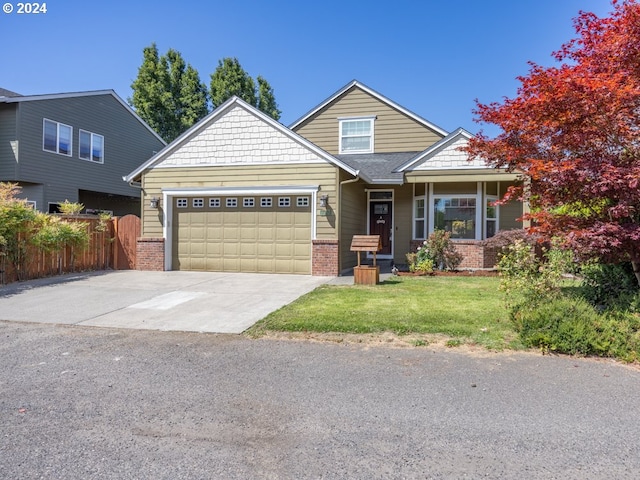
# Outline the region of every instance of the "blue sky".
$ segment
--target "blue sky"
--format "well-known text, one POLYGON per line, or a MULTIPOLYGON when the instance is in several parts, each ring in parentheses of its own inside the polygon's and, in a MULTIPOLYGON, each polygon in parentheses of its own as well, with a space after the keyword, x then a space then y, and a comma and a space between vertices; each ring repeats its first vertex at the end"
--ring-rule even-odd
POLYGON ((142 49, 155 41, 162 54, 170 48, 178 50, 206 84, 222 57, 236 57, 251 76, 263 75, 273 86, 284 125, 288 125, 354 78, 448 131, 461 126, 475 133, 482 127, 489 135, 497 133, 490 127, 473 122, 474 98, 486 103, 515 95, 518 84, 516 77, 528 73, 527 60, 548 66, 554 62, 550 54, 575 35, 572 20, 581 9, 604 16, 613 10, 609 0, 483 0, 362 1, 348 2, 331 0, 309 1, 192 1, 102 1, 54 0, 47 2, 47 14, 16 14, 17 2, 10 0, 15 12, 8 14, 0 12, 0 41, 3 57, 0 86, 25 95, 107 89, 114 89, 125 101, 131 94, 130 86, 142 61, 142 49))

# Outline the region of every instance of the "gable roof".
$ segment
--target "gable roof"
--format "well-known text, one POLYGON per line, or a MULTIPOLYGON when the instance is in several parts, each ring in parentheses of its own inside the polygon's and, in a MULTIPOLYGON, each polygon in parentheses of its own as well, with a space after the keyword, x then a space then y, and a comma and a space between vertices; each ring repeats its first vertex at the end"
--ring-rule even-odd
POLYGON ((128 175, 122 178, 128 182, 135 181, 143 172, 158 165, 173 153, 234 108, 240 107, 255 117, 302 147, 313 153, 322 159, 344 170, 355 177, 361 173, 355 168, 335 157, 278 122, 272 118, 238 97, 233 96, 178 137, 170 144, 128 175))
POLYGON ((8 90, 9 89, 0 88, 0 97, 12 97, 21 96, 21 95, 15 92, 8 90))
MULTIPOLYGON (((397 167, 394 171, 400 173, 410 171, 419 166, 432 159, 448 147, 452 146, 456 142, 460 140, 468 141, 473 135, 463 128, 459 128, 454 131, 422 152, 397 167)), ((471 167, 476 167, 479 165, 471 165, 471 167)))
MULTIPOLYGON (((166 143, 134 110, 111 89, 101 90, 78 92, 51 94, 30 95, 26 96, 15 94, 17 96, 2 96, 2 91, 0 91, 0 103, 17 103, 47 100, 54 100, 70 98, 75 98, 93 96, 107 95, 112 97, 118 102, 139 122, 152 134, 166 146, 166 143)), ((10 93, 14 93, 4 89, 0 89, 10 93)))
POLYGON ((444 136, 448 135, 448 132, 420 116, 405 108, 360 82, 354 79, 346 85, 290 125, 289 128, 294 129, 328 105, 354 88, 359 88, 380 101, 397 110, 428 128, 444 136))

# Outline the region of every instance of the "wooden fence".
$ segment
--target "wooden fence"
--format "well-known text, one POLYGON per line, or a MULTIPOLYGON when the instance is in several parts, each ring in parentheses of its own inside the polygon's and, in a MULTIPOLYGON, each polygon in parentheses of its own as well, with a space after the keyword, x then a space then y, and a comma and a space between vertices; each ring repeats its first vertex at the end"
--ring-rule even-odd
POLYGON ((131 244, 140 234, 140 227, 139 218, 133 215, 123 216, 125 227, 118 229, 121 220, 117 217, 108 221, 104 229, 97 228, 99 224, 98 216, 88 215, 81 215, 77 217, 63 217, 68 221, 85 223, 90 234, 89 244, 85 249, 73 251, 69 246, 60 251, 45 253, 33 246, 28 246, 23 268, 18 272, 8 260, 0 255, 0 285, 20 280, 26 280, 54 276, 63 273, 112 269, 135 269, 135 248, 131 249, 131 244), (133 217, 138 220, 136 230, 136 222, 126 217, 133 217))

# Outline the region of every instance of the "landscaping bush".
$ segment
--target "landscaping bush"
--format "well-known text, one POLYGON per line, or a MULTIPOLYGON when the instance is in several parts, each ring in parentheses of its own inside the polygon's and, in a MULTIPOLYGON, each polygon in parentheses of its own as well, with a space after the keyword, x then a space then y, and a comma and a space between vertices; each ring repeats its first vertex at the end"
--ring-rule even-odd
POLYGON ((456 270, 462 261, 463 257, 456 249, 454 242, 450 238, 450 232, 436 229, 420 246, 416 252, 412 252, 406 255, 410 271, 430 272, 435 269, 442 270, 456 270))
POLYGON ((577 297, 560 296, 530 309, 520 309, 514 320, 514 325, 524 346, 537 347, 545 350, 576 355, 593 355, 615 357, 628 361, 637 361, 640 344, 640 317, 632 314, 601 314, 584 299, 577 297))
POLYGON ((626 309, 631 308, 633 312, 639 306, 638 285, 630 263, 614 264, 603 264, 592 262, 583 266, 580 273, 583 280, 580 290, 580 294, 593 305, 606 309, 626 309))

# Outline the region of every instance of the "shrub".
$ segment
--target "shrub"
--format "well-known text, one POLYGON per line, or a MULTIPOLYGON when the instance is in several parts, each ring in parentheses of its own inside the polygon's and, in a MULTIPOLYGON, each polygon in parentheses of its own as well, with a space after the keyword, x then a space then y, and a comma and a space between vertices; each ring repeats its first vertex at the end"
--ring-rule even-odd
POLYGON ((603 264, 595 262, 591 262, 582 266, 581 270, 581 274, 583 281, 580 290, 580 294, 593 305, 599 306, 605 309, 614 308, 621 308, 625 309, 638 304, 638 285, 630 263, 614 264, 603 264))
POLYGON ((425 255, 433 261, 434 267, 440 270, 456 270, 462 261, 462 255, 457 251, 454 243, 450 237, 451 233, 440 229, 436 229, 423 244, 421 248, 425 250, 425 255))
POLYGON ((610 356, 629 361, 637 361, 640 344, 640 319, 637 315, 601 314, 583 298, 560 296, 533 308, 520 310, 515 321, 515 326, 524 345, 567 354, 610 356))

